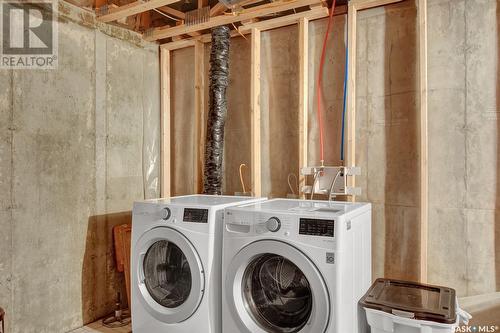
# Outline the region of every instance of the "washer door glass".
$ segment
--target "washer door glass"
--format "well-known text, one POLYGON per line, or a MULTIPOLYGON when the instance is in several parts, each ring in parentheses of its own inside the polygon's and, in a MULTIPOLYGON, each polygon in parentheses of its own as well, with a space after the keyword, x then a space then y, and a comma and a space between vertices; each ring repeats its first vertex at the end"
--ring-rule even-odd
POLYGON ((166 240, 161 240, 152 244, 146 253, 143 263, 145 282, 146 287, 149 293, 154 300, 161 305, 168 308, 174 308, 183 304, 190 295, 192 282, 191 271, 187 258, 179 247, 173 243, 166 240))
POLYGON ((246 307, 254 318, 266 331, 277 332, 297 332, 308 322, 312 309, 313 297, 309 282, 303 272, 293 263, 281 255, 266 253, 255 258, 245 270, 243 277, 243 291, 246 307))

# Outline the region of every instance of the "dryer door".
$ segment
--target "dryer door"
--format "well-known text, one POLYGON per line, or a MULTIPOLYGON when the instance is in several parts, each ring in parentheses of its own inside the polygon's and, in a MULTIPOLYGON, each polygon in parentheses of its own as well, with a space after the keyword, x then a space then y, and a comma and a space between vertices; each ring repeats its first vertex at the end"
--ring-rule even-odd
POLYGON ((177 323, 188 319, 197 309, 203 296, 205 280, 201 261, 196 250, 186 237, 174 229, 163 227, 150 230, 139 239, 137 246, 139 253, 139 261, 135 275, 141 295, 140 299, 146 309, 157 319, 165 323, 177 323))
POLYGON ((227 295, 231 310, 231 314, 240 325, 240 332, 271 332, 281 333, 304 332, 318 333, 325 332, 329 321, 330 305, 327 288, 317 268, 305 254, 291 245, 280 241, 270 240, 253 242, 241 250, 232 260, 228 268, 226 283, 228 290, 227 295))

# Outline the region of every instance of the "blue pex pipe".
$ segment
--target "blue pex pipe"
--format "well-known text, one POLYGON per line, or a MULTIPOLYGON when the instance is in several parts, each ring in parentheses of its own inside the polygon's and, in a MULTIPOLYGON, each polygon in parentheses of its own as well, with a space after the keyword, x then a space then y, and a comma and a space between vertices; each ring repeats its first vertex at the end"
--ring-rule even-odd
POLYGON ((342 115, 341 136, 341 142, 340 157, 341 161, 344 161, 344 138, 345 124, 346 106, 347 90, 348 68, 348 46, 346 41, 345 64, 344 86, 343 97, 343 110, 342 115))

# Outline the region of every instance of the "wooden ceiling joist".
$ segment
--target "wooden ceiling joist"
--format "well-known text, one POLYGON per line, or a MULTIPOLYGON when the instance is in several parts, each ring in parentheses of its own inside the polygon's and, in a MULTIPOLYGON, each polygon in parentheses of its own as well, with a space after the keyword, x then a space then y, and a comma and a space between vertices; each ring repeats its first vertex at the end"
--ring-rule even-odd
POLYGON ((101 15, 97 17, 98 21, 106 23, 118 20, 126 17, 144 12, 171 4, 180 1, 178 0, 152 0, 148 1, 138 0, 126 5, 120 6, 116 8, 109 8, 108 14, 101 15))
MULTIPOLYGON (((328 16, 329 12, 328 8, 319 6, 318 7, 314 7, 307 11, 266 20, 248 24, 244 24, 237 29, 242 33, 246 33, 250 32, 252 28, 256 28, 262 31, 267 30, 273 29, 289 25, 297 24, 301 19, 306 19, 310 21, 323 18, 328 16)), ((347 13, 347 6, 341 6, 336 8, 334 15, 343 15, 347 13)))
POLYGON ((352 0, 348 3, 353 6, 358 10, 370 9, 371 8, 383 6, 395 3, 402 1, 403 0, 352 0))
MULTIPOLYGON (((208 34, 204 34, 196 37, 183 39, 179 39, 179 40, 167 43, 161 45, 161 48, 170 51, 189 47, 194 46, 195 42, 209 43, 211 40, 212 35, 209 32, 208 34)), ((230 35, 231 37, 242 36, 239 32, 235 30, 231 30, 230 35)))
MULTIPOLYGON (((201 41, 199 42, 207 43, 211 42, 212 36, 211 32, 210 33, 204 34, 198 37, 196 37, 196 40, 201 41)), ((230 37, 237 37, 243 35, 240 33, 236 30, 231 30, 230 33, 230 37)))
POLYGON ((189 26, 185 24, 170 28, 156 28, 149 34, 144 36, 145 39, 149 41, 153 41, 190 33, 222 25, 230 24, 255 18, 271 14, 320 3, 320 0, 291 0, 287 1, 280 1, 258 6, 243 10, 236 15, 223 15, 210 18, 209 21, 189 26))
MULTIPOLYGON (((239 27, 238 31, 232 30, 230 34, 233 37, 249 34, 254 27, 260 31, 264 31, 298 23, 303 19, 310 21, 327 17, 329 13, 327 8, 319 6, 321 7, 312 7, 310 10, 298 13, 252 23, 239 27)), ((211 42, 211 34, 209 33, 192 38, 186 39, 177 39, 173 42, 162 44, 161 47, 165 49, 172 50, 193 46, 195 41, 199 41, 205 43, 211 42)), ((347 6, 340 6, 336 8, 334 15, 343 15, 347 13, 347 6)))
POLYGON ((254 28, 261 30, 268 30, 290 25, 295 24, 302 18, 306 17, 311 20, 322 18, 328 16, 328 8, 321 7, 317 9, 308 10, 309 11, 280 17, 259 22, 252 23, 243 25, 238 28, 239 31, 243 33, 250 31, 254 28))
POLYGON ((180 40, 164 44, 161 45, 161 49, 164 50, 168 50, 168 51, 180 49, 194 46, 196 42, 196 39, 184 39, 180 40))
POLYGON ((219 15, 223 13, 229 9, 223 4, 224 3, 219 2, 212 7, 211 7, 210 11, 210 15, 211 17, 219 15))
POLYGON ((183 20, 185 19, 185 13, 168 6, 163 6, 156 9, 166 14, 178 19, 183 20))

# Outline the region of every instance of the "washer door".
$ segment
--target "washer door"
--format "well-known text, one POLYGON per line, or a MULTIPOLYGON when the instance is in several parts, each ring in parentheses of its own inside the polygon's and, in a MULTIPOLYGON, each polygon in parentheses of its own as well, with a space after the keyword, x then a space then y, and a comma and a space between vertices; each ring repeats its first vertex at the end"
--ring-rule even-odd
POLYGON ((203 296, 205 280, 202 264, 198 254, 187 238, 177 231, 170 228, 163 227, 150 230, 139 239, 137 246, 139 253, 139 260, 137 268, 137 281, 141 295, 140 299, 147 310, 157 319, 165 323, 177 323, 188 319, 197 309, 203 296))
POLYGON ((232 260, 228 268, 226 283, 228 288, 227 299, 231 309, 231 314, 240 325, 240 332, 269 332, 278 333, 309 332, 320 333, 325 331, 329 322, 330 305, 327 288, 316 266, 301 251, 289 244, 280 241, 270 240, 253 242, 241 250, 232 260))

